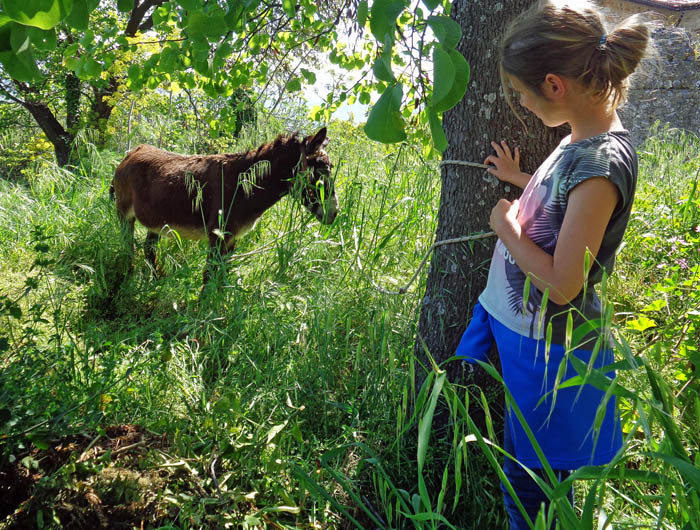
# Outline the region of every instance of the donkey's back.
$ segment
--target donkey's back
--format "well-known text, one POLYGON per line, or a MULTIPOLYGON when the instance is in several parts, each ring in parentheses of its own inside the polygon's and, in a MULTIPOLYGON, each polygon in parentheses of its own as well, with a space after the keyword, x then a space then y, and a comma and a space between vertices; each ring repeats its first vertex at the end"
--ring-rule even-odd
POLYGON ((224 155, 190 156, 168 152, 146 144, 142 144, 130 151, 117 168, 113 181, 114 196, 118 215, 131 223, 135 218, 151 232, 160 232, 166 225, 176 230, 184 237, 192 239, 201 239, 207 237, 204 228, 208 207, 214 195, 220 196, 221 178, 224 155))

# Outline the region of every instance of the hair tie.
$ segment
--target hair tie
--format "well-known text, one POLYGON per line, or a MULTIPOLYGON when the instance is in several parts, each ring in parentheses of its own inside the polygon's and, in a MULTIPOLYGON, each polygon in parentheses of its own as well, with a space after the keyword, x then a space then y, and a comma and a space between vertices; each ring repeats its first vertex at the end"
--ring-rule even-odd
POLYGON ((600 38, 599 43, 597 48, 598 50, 602 50, 605 48, 608 36, 609 35, 605 34, 600 38))

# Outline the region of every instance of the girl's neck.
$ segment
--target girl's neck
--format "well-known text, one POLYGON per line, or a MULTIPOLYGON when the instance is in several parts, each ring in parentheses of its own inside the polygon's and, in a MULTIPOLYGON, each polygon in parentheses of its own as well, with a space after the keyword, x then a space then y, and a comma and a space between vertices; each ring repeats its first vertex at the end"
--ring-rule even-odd
POLYGON ((582 107, 580 112, 574 112, 569 122, 571 129, 571 142, 578 142, 607 132, 625 130, 616 111, 605 105, 593 105, 595 106, 582 107))

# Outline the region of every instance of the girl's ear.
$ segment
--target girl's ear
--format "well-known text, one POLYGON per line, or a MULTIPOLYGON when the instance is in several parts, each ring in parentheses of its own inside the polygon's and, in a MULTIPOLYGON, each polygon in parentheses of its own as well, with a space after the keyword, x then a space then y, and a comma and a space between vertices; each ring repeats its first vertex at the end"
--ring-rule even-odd
POLYGON ((541 87, 543 93, 547 99, 554 100, 558 100, 565 96, 568 88, 567 84, 561 76, 549 73, 545 77, 545 79, 541 87))

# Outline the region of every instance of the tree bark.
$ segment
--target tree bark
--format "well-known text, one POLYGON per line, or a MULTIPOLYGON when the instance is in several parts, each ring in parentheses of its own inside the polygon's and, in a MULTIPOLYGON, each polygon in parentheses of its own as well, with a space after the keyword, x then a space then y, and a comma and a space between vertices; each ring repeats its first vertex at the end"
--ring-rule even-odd
POLYGON ((21 103, 29 112, 40 127, 50 142, 53 144, 58 167, 64 167, 70 162, 71 148, 73 137, 69 132, 68 133, 54 115, 50 108, 44 103, 26 100, 21 103))
MULTIPOLYGON (((468 61, 472 74, 466 95, 458 105, 444 114, 443 124, 449 144, 442 159, 481 162, 494 151, 489 142, 506 140, 511 148, 519 145, 521 152, 521 169, 531 174, 563 137, 563 130, 546 129, 535 117, 525 115, 525 108, 517 109, 527 124, 526 130, 507 104, 503 95, 498 68, 498 43, 509 21, 532 4, 532 0, 502 0, 498 3, 458 0, 452 3, 451 17, 463 27, 463 37, 458 48, 468 61)), ((440 246, 433 255, 422 305, 415 351, 417 360, 429 369, 425 349, 429 351, 438 364, 453 356, 479 295, 485 286, 495 238, 476 241, 473 245, 464 244, 440 246)), ((522 190, 500 183, 483 169, 454 165, 443 165, 441 197, 435 241, 463 236, 489 230, 490 211, 500 197, 517 198, 522 190)), ((444 366, 451 381, 460 380, 463 362, 453 362, 444 366)), ((422 383, 427 371, 418 365, 416 370, 417 382, 422 383)))

